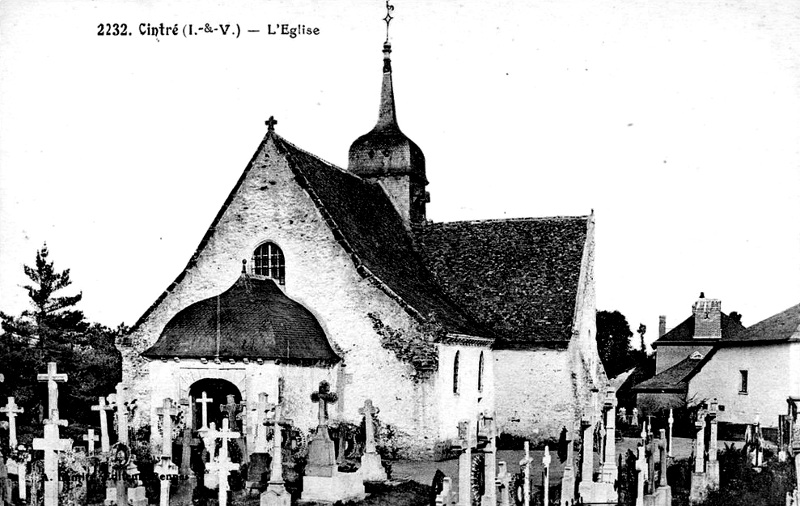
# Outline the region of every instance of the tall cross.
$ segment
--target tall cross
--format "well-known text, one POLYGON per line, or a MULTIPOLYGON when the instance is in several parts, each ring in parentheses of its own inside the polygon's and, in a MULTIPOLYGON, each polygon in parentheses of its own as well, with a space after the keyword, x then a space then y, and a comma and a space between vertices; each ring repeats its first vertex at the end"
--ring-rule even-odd
POLYGON ((182 446, 180 474, 188 477, 191 473, 191 468, 190 464, 191 456, 191 447, 199 445, 200 440, 192 437, 193 427, 193 405, 192 398, 181 399, 180 403, 186 410, 185 426, 182 431, 181 447, 182 446))
POLYGON ((33 450, 44 450, 44 468, 46 480, 44 487, 44 506, 58 506, 58 456, 57 452, 70 450, 72 446, 72 441, 68 439, 60 439, 58 426, 67 426, 67 421, 59 419, 58 410, 51 410, 51 417, 45 420, 44 434, 44 438, 35 438, 33 441, 33 450))
POLYGON ((388 43, 389 37, 389 27, 390 23, 393 18, 390 13, 394 10, 394 6, 393 6, 389 4, 389 0, 386 0, 386 16, 383 18, 386 24, 386 40, 388 43))
POLYGON ((268 126, 268 132, 273 132, 274 130, 274 126, 279 122, 273 117, 275 116, 270 116, 268 120, 264 123, 268 126))
POLYGON ((117 425, 118 442, 123 443, 127 445, 129 443, 128 418, 127 407, 124 394, 125 388, 122 383, 118 383, 116 387, 116 393, 107 398, 112 401, 112 405, 115 409, 115 414, 117 425))
POLYGON ((282 484, 283 480, 282 476, 283 472, 282 457, 282 437, 280 424, 291 424, 292 420, 284 418, 282 412, 282 403, 274 404, 273 431, 273 454, 272 458, 270 483, 278 484, 282 484))
POLYGON ((6 407, 0 408, 0 412, 4 413, 7 415, 9 423, 9 447, 12 451, 16 449, 17 445, 16 426, 15 418, 19 414, 23 413, 25 409, 16 405, 14 397, 8 397, 8 401, 6 407))
POLYGON ((276 404, 268 402, 268 394, 263 392, 259 394, 258 401, 255 408, 256 413, 253 430, 255 442, 255 453, 267 453, 267 434, 266 427, 268 423, 266 420, 266 413, 275 409, 276 404))
POLYGON ((359 408, 359 413, 365 416, 365 453, 376 453, 376 448, 375 441, 373 416, 379 413, 379 408, 373 406, 371 399, 367 399, 365 402, 364 407, 359 408))
POLYGON ((208 419, 207 404, 213 402, 213 398, 207 397, 207 393, 203 390, 201 397, 194 402, 201 404, 201 423, 202 421, 201 429, 208 429, 208 419))
POLYGON ((57 373, 57 362, 48 362, 47 374, 38 374, 37 377, 38 381, 42 382, 47 381, 48 385, 48 412, 52 412, 54 410, 58 410, 58 382, 66 382, 68 379, 68 375, 61 373, 57 373))
POLYGON ((82 439, 87 442, 88 450, 88 455, 90 456, 94 455, 95 451, 95 444, 99 439, 95 432, 93 428, 89 428, 86 435, 84 435, 82 439))
POLYGON ((161 408, 157 408, 157 414, 163 416, 162 427, 162 455, 172 459, 172 416, 176 415, 177 411, 174 406, 171 398, 165 398, 163 401, 163 405, 161 408))
POLYGON ((326 427, 328 418, 327 409, 327 403, 334 403, 338 400, 338 396, 335 392, 331 392, 329 383, 325 381, 320 382, 318 391, 311 394, 311 398, 312 402, 319 403, 318 420, 320 427, 326 427))
POLYGON ((543 473, 543 489, 544 499, 543 503, 549 506, 549 467, 551 463, 551 457, 549 449, 549 446, 545 445, 544 454, 542 459, 543 473))
POLYGON ((521 467, 524 466, 524 479, 523 488, 524 500, 523 504, 528 505, 530 504, 530 465, 533 461, 533 460, 530 454, 530 448, 529 441, 525 440, 524 443, 524 447, 525 457, 521 460, 519 464, 521 467))
POLYGON ((228 482, 227 478, 230 471, 239 469, 239 465, 230 461, 228 457, 228 440, 240 437, 240 434, 229 429, 229 422, 227 418, 222 419, 222 429, 217 431, 213 423, 207 434, 214 439, 222 439, 222 444, 218 457, 208 464, 207 469, 210 471, 216 470, 218 473, 218 502, 219 506, 225 506, 227 499, 228 482))
POLYGON ((159 506, 170 506, 169 495, 171 482, 171 478, 178 475, 178 469, 168 456, 162 455, 161 460, 154 468, 154 471, 160 479, 160 499, 159 506))
POLYGON ((101 440, 101 451, 105 453, 109 452, 110 448, 107 419, 105 411, 109 411, 114 409, 113 406, 107 405, 106 398, 101 396, 98 401, 98 405, 91 406, 91 410, 99 412, 100 418, 101 440))

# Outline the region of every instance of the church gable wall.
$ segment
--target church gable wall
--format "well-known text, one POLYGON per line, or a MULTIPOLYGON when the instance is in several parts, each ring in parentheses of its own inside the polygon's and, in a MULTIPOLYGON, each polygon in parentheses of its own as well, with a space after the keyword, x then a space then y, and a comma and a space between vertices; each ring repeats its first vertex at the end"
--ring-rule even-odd
MULTIPOLYGON (((151 399, 146 362, 137 356, 156 341, 167 322, 180 310, 195 302, 214 296, 231 286, 240 274, 242 259, 249 259, 255 247, 265 241, 271 241, 283 249, 286 265, 285 293, 313 312, 320 322, 338 354, 345 359, 347 374, 338 375, 331 385, 335 391, 346 387, 345 401, 336 409, 346 420, 359 421, 358 409, 368 397, 381 411, 379 418, 385 424, 392 424, 397 439, 414 451, 422 451, 423 446, 433 446, 438 426, 432 381, 414 382, 413 369, 380 345, 380 340, 367 314, 376 314, 386 323, 411 334, 420 332, 412 318, 382 291, 358 275, 350 258, 336 241, 311 199, 295 181, 294 176, 283 157, 268 138, 254 159, 250 170, 202 249, 183 277, 131 335, 133 347, 125 350, 124 380, 145 404, 151 399)), ((287 392, 294 392, 304 400, 319 386, 298 372, 297 385, 287 376, 287 392)), ((315 417, 315 406, 309 401, 307 409, 310 417, 315 417)), ((289 414, 298 419, 303 419, 299 411, 289 414)))

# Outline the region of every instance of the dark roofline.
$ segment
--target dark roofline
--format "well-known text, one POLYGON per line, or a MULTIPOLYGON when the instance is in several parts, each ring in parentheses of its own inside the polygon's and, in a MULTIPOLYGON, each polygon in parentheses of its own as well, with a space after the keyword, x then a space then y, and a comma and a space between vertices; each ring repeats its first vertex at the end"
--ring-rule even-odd
MULTIPOLYGON (((300 187, 306 191, 339 245, 343 248, 350 258, 358 274, 364 279, 376 286, 390 298, 399 304, 404 311, 421 323, 429 323, 428 319, 390 287, 363 263, 360 256, 347 239, 320 197, 309 183, 307 178, 298 164, 294 161, 290 152, 284 150, 280 143, 275 142, 276 149, 285 156, 290 169, 295 175, 295 179, 300 187)), ((306 155, 321 161, 330 168, 338 171, 365 184, 374 184, 348 171, 342 169, 297 146, 279 135, 275 134, 278 139, 292 148, 306 155)), ((494 340, 495 336, 492 332, 478 325, 479 329, 484 335, 474 337, 494 340)), ((443 293, 443 297, 455 308, 461 309, 443 293)), ((424 262, 418 257, 417 261, 424 266, 424 262)))
POLYGON ((685 386, 665 387, 643 387, 639 386, 665 374, 685 361, 690 359, 689 357, 677 363, 671 367, 652 377, 647 379, 632 387, 631 391, 640 392, 658 392, 663 393, 678 392, 682 392, 688 389, 688 385, 691 380, 708 362, 716 354, 717 348, 715 347, 707 353, 705 355, 692 370, 677 383, 685 386))
POLYGON ((508 222, 521 222, 563 220, 573 220, 580 219, 587 220, 593 217, 593 215, 576 215, 572 216, 564 215, 556 215, 558 216, 530 217, 502 218, 471 220, 464 220, 440 222, 428 222, 421 225, 424 227, 428 227, 432 228, 439 227, 445 227, 449 225, 454 225, 467 223, 474 224, 508 222))

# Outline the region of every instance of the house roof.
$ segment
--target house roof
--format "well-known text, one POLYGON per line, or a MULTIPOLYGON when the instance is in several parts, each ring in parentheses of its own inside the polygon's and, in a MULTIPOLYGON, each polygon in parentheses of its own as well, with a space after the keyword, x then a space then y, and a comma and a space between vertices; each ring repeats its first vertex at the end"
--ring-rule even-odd
POLYGON ((697 344, 712 345, 724 341, 729 341, 735 339, 740 333, 744 332, 745 328, 739 321, 732 318, 725 313, 721 313, 721 339, 710 339, 694 340, 695 320, 694 314, 692 315, 658 339, 653 343, 653 347, 657 347, 664 344, 684 344, 688 343, 697 344))
POLYGON ((410 313, 426 321, 437 321, 450 333, 480 337, 493 338, 493 334, 451 300, 425 265, 393 204, 380 186, 334 166, 302 150, 279 136, 274 134, 275 147, 285 156, 300 185, 307 191, 338 241, 350 255, 357 270, 363 277, 372 281, 410 313))
POLYGON ((748 343, 755 344, 770 342, 780 342, 800 339, 800 303, 747 328, 745 332, 738 333, 729 340, 731 345, 748 343))
POLYGON ((434 273, 449 296, 500 337, 495 346, 499 348, 523 348, 533 346, 564 346, 571 337, 582 258, 590 216, 452 222, 427 225, 416 231, 417 244, 424 253, 427 265, 434 273))
POLYGON ((631 390, 641 392, 647 391, 652 392, 687 392, 689 381, 711 358, 716 350, 709 351, 705 356, 699 356, 699 354, 693 354, 669 368, 656 375, 649 379, 635 385, 631 390))
POLYGON ((231 287, 219 295, 194 303, 180 311, 168 322, 156 343, 142 354, 147 357, 209 358, 217 356, 221 359, 244 358, 282 359, 289 362, 306 361, 321 361, 331 363, 339 360, 330 345, 320 324, 309 310, 286 296, 273 280, 254 277, 243 274, 231 287))

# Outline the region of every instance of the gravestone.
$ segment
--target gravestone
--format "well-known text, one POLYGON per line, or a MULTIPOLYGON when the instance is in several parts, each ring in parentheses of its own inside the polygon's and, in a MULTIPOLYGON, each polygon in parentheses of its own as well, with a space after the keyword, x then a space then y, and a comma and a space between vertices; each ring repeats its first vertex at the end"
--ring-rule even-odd
POLYGON ((87 442, 87 455, 91 457, 95 454, 95 444, 99 439, 95 432, 93 428, 89 428, 86 435, 83 436, 82 439, 87 442))
POLYGON ((359 472, 353 473, 339 472, 336 463, 334 444, 328 433, 328 420, 327 405, 336 401, 338 397, 336 393, 330 391, 330 386, 327 381, 322 381, 319 386, 319 390, 311 394, 312 402, 318 403, 318 426, 314 436, 308 447, 308 462, 303 482, 302 501, 312 501, 331 502, 363 499, 365 495, 363 480, 359 472))
POLYGON ((668 469, 667 446, 667 442, 665 433, 665 429, 660 429, 660 437, 657 445, 660 464, 659 474, 654 496, 653 506, 672 506, 672 496, 671 487, 667 484, 668 469))
POLYGON ((174 484, 174 491, 172 495, 171 502, 172 506, 188 506, 192 504, 193 492, 197 485, 197 478, 191 468, 192 447, 200 445, 201 440, 193 437, 193 429, 194 424, 193 413, 193 401, 190 396, 188 399, 182 399, 180 403, 184 410, 184 417, 185 425, 182 430, 180 442, 181 448, 181 462, 179 470, 179 478, 174 484))
POLYGON ((18 444, 16 430, 16 416, 24 412, 24 409, 16 405, 14 397, 8 397, 6 406, 0 409, 0 413, 5 413, 8 419, 9 441, 9 449, 15 449, 18 444))
MULTIPOLYGON (((598 415, 602 414, 592 410, 587 418, 582 421, 582 464, 581 481, 578 488, 579 497, 585 502, 592 503, 615 503, 618 498, 614 485, 617 478, 616 458, 614 436, 614 409, 616 398, 613 390, 609 387, 606 392, 603 406, 607 420, 611 426, 607 426, 606 439, 607 443, 605 448, 600 448, 604 458, 601 466, 600 481, 594 482, 594 442, 595 430, 598 426, 598 415)), ((590 407, 598 405, 598 389, 592 389, 590 407)))
POLYGON ((697 415, 697 419, 695 423, 696 433, 694 456, 694 469, 691 476, 690 491, 689 497, 691 502, 699 502, 705 499, 709 486, 708 477, 705 466, 705 455, 704 442, 705 432, 706 414, 704 410, 700 410, 697 415))
POLYGON ((195 402, 201 405, 201 429, 208 429, 208 404, 213 402, 213 398, 207 397, 207 392, 203 391, 200 398, 198 398, 195 402))
POLYGON ((283 402, 275 404, 273 410, 274 414, 273 419, 273 448, 270 477, 267 490, 261 494, 260 501, 260 506, 290 506, 291 502, 291 495, 287 492, 283 478, 282 443, 281 424, 287 424, 291 425, 291 420, 285 419, 282 414, 283 402))
POLYGON ((472 454, 473 450, 477 445, 477 435, 473 429, 471 420, 465 420, 460 422, 458 427, 459 435, 459 444, 461 451, 459 458, 459 479, 458 502, 458 506, 471 506, 472 500, 472 454))
MULTIPOLYGON (((59 434, 59 426, 66 426, 68 421, 59 419, 58 410, 54 408, 49 419, 44 420, 44 438, 35 438, 33 441, 33 450, 44 450, 44 474, 45 478, 44 487, 44 506, 58 506, 58 484, 59 480, 58 469, 58 452, 68 450, 72 448, 72 441, 68 439, 60 439, 59 434)), ((57 394, 55 398, 57 404, 57 394)))
POLYGON ((498 489, 500 502, 501 506, 510 506, 510 487, 512 476, 508 471, 506 462, 500 461, 498 464, 498 471, 496 477, 496 485, 498 489))
POLYGON ((381 462, 381 458, 377 451, 375 443, 374 415, 378 414, 380 410, 372 404, 371 400, 367 399, 363 407, 359 409, 359 413, 364 415, 365 431, 365 448, 364 453, 361 458, 361 466, 360 471, 364 481, 385 481, 387 477, 385 470, 381 462))
POLYGON ((222 443, 217 457, 208 464, 207 468, 207 472, 217 474, 218 490, 218 506, 224 506, 227 504, 228 494, 228 476, 231 471, 239 469, 239 464, 231 462, 228 456, 228 442, 232 439, 239 438, 240 434, 229 429, 229 420, 223 417, 221 430, 217 431, 213 426, 209 429, 209 436, 215 441, 220 438, 222 443))
POLYGON ((54 362, 49 362, 48 365, 47 373, 37 375, 37 380, 40 382, 47 382, 48 386, 48 413, 52 413, 54 410, 58 412, 58 390, 57 383, 61 382, 65 382, 69 379, 66 374, 60 373, 57 372, 57 364, 54 362))
POLYGON ((669 430, 668 435, 667 445, 668 453, 668 457, 673 458, 673 426, 674 424, 673 409, 669 410, 668 426, 669 430))
POLYGON ((544 504, 549 506, 549 492, 550 486, 549 473, 549 469, 551 461, 551 457, 548 445, 545 445, 544 453, 542 460, 542 475, 544 504))
POLYGON ((600 482, 611 485, 605 487, 605 491, 603 499, 607 502, 615 502, 618 498, 614 487, 614 483, 617 479, 618 473, 616 452, 615 431, 615 413, 617 404, 616 393, 609 385, 606 390, 606 395, 604 400, 605 420, 605 434, 603 451, 604 455, 600 475, 600 482))
POLYGON ((11 482, 5 462, 5 457, 1 449, 0 452, 0 506, 4 506, 12 503, 12 489, 11 482))
POLYGON ((451 477, 444 477, 443 475, 441 483, 441 489, 436 495, 434 502, 435 506, 451 506, 452 482, 451 477))
POLYGON ((107 421, 106 411, 110 411, 114 409, 111 405, 107 404, 106 398, 102 396, 98 398, 98 405, 91 406, 91 411, 98 411, 100 416, 101 444, 101 451, 107 454, 110 450, 110 444, 107 421))
POLYGON ((483 450, 484 460, 484 483, 486 484, 481 501, 481 506, 496 506, 497 500, 495 483, 496 479, 496 431, 494 417, 481 414, 481 418, 483 429, 483 435, 486 439, 486 444, 483 450))
POLYGON ((574 444, 571 438, 567 440, 567 454, 563 471, 561 485, 561 504, 565 506, 570 505, 575 498, 575 483, 574 454, 574 444))
POLYGON ((714 490, 719 488, 720 480, 720 470, 718 458, 718 406, 717 399, 713 399, 710 404, 710 408, 708 414, 709 429, 708 454, 708 459, 706 467, 709 488, 714 490))
POLYGON ((632 410, 631 419, 631 425, 636 426, 638 427, 639 423, 638 413, 639 414, 638 408, 634 407, 632 410))
POLYGON ((267 428, 269 424, 267 420, 266 414, 275 409, 276 405, 268 402, 268 394, 262 392, 259 395, 255 410, 256 412, 253 418, 255 422, 253 430, 254 434, 254 452, 249 455, 248 475, 246 484, 246 488, 251 489, 258 489, 262 484, 262 477, 268 470, 271 459, 268 446, 267 437, 267 428))
POLYGON ((637 455, 636 466, 637 474, 636 497, 635 506, 644 506, 644 499, 645 493, 644 482, 648 479, 647 472, 646 451, 644 446, 640 444, 637 448, 637 455))

